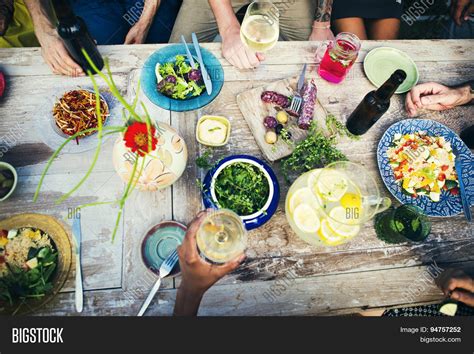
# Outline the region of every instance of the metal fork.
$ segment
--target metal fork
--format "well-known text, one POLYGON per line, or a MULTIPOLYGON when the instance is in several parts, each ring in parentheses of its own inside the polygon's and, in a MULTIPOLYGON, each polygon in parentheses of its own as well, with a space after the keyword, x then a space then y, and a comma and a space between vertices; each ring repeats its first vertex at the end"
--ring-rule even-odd
POLYGON ((177 250, 174 250, 165 260, 162 264, 159 270, 159 277, 150 292, 148 296, 144 302, 137 316, 143 316, 143 315, 160 287, 161 279, 169 275, 178 260, 177 250))
POLYGON ((290 111, 297 113, 300 111, 303 100, 301 95, 301 91, 304 85, 305 79, 305 74, 307 66, 305 63, 301 74, 298 81, 296 93, 292 99, 290 107, 290 111))

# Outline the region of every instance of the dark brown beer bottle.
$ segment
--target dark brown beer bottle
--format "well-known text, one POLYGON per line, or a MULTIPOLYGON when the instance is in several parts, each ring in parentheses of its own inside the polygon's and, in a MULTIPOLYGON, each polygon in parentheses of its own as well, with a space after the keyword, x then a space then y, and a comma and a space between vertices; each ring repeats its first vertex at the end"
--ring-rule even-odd
POLYGON ((66 48, 73 59, 77 63, 81 66, 85 73, 89 71, 94 74, 95 72, 89 64, 82 52, 83 48, 100 71, 104 67, 104 62, 102 57, 98 50, 96 45, 88 30, 86 25, 82 18, 75 16, 68 0, 52 0, 52 5, 58 21, 57 30, 59 35, 63 40, 66 48))
POLYGON ((382 115, 386 113, 390 106, 390 100, 399 86, 403 83, 406 78, 406 73, 402 70, 396 70, 391 76, 378 90, 369 92, 355 110, 349 117, 346 124, 348 130, 355 135, 361 135, 367 132, 378 120, 382 115))
POLYGON ((470 149, 474 149, 474 125, 471 126, 463 130, 460 135, 461 138, 464 142, 470 149))

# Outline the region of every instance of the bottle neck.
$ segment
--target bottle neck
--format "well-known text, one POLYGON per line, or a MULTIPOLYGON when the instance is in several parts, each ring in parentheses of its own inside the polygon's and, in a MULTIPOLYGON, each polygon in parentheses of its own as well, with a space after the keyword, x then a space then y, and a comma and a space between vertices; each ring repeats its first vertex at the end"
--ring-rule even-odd
POLYGON ((390 80, 389 80, 383 84, 379 89, 375 91, 375 96, 379 99, 383 101, 389 101, 391 98, 395 93, 399 86, 399 84, 395 83, 390 80))

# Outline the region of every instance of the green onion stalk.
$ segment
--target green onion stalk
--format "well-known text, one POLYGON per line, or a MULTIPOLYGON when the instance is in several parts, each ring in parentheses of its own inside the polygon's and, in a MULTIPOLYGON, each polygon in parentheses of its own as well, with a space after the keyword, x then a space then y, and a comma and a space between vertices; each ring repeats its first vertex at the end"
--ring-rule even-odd
MULTIPOLYGON (((88 133, 97 132, 98 144, 93 157, 91 164, 85 174, 77 184, 68 192, 56 200, 57 205, 62 203, 78 190, 90 176, 97 163, 101 150, 104 136, 119 133, 125 133, 129 125, 135 122, 143 122, 143 118, 135 111, 138 104, 138 93, 140 89, 140 83, 138 83, 136 96, 131 106, 120 93, 113 79, 112 73, 107 59, 105 61, 105 66, 107 75, 101 72, 95 65, 85 50, 81 50, 83 54, 93 70, 95 74, 99 75, 105 82, 112 93, 124 107, 123 114, 124 126, 103 126, 100 108, 100 95, 98 85, 93 74, 89 69, 87 73, 91 80, 94 88, 96 103, 96 112, 98 119, 98 126, 95 128, 86 129, 71 136, 66 139, 53 154, 48 161, 42 174, 33 198, 33 202, 37 201, 40 192, 46 176, 53 162, 67 144, 84 134, 88 133)), ((80 209, 102 205, 119 205, 119 210, 115 222, 112 237, 113 242, 119 227, 126 201, 134 190, 143 171, 145 164, 146 154, 142 158, 138 151, 135 155, 135 160, 131 176, 120 199, 112 201, 99 202, 84 204, 78 207, 80 209)), ((140 103, 145 113, 145 123, 147 127, 148 141, 148 152, 152 151, 152 122, 146 106, 141 101, 140 103)), ((162 133, 161 127, 157 126, 156 129, 158 135, 162 133)))

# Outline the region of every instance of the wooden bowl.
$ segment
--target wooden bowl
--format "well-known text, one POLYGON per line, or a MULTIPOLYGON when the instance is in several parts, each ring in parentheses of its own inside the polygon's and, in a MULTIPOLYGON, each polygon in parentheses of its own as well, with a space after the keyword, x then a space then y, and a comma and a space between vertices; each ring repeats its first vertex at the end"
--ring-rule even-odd
POLYGON ((0 304, 0 314, 9 315, 19 314, 24 315, 36 311, 52 300, 60 291, 68 277, 72 262, 72 245, 69 235, 60 222, 51 216, 38 214, 20 214, 0 221, 0 229, 8 230, 29 227, 39 229, 45 232, 50 236, 54 243, 58 252, 58 264, 52 279, 53 289, 47 295, 40 299, 28 299, 22 305, 18 301, 12 305, 6 304, 0 304))

